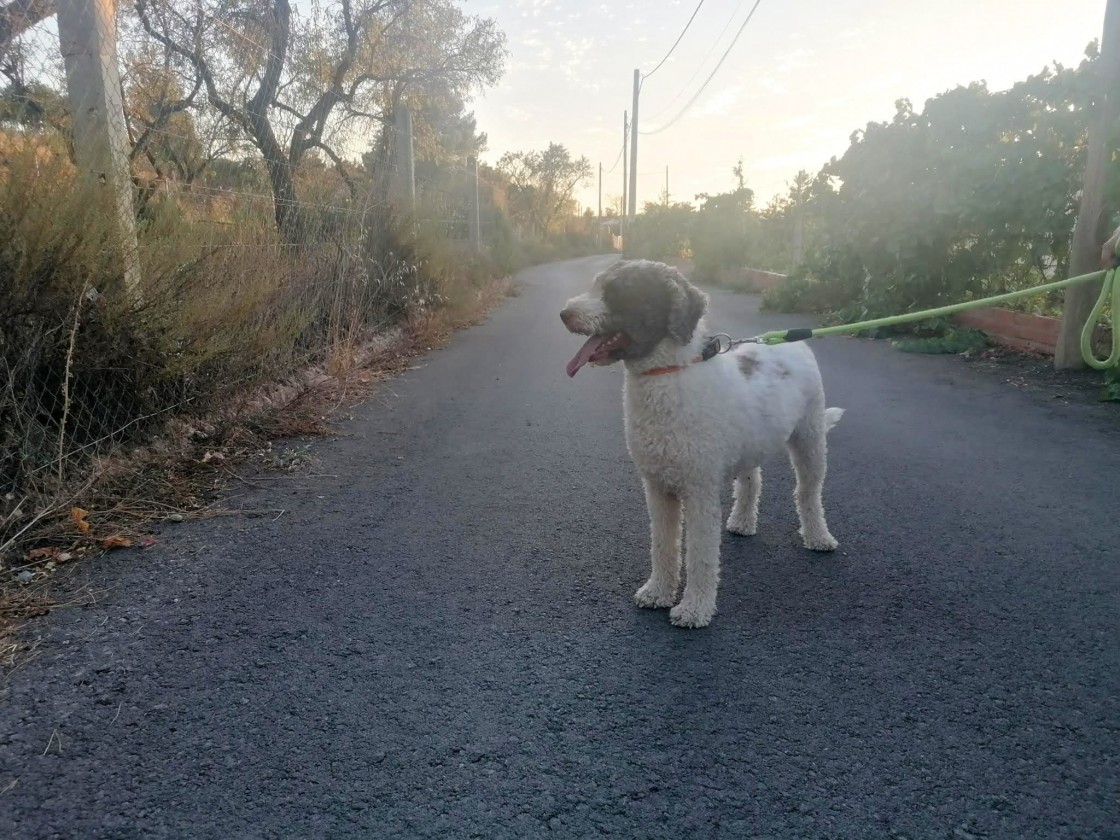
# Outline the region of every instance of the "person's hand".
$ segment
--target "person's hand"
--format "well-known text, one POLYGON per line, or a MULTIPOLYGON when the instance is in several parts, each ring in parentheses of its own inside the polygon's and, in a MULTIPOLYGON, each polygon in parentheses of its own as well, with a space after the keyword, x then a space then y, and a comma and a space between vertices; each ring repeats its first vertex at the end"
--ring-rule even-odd
POLYGON ((1101 254, 1101 264, 1103 269, 1108 269, 1120 267, 1120 258, 1117 254, 1117 247, 1120 242, 1120 227, 1118 227, 1102 247, 1101 254))

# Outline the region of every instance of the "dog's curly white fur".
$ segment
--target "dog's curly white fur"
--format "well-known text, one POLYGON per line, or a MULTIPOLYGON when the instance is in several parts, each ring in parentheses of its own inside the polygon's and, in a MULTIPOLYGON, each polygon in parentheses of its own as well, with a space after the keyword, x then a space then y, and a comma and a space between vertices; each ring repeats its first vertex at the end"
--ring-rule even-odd
POLYGON ((828 552, 838 547, 823 516, 822 492, 826 471, 826 432, 838 422, 844 410, 826 407, 821 377, 812 351, 802 343, 775 346, 747 345, 705 361, 697 361, 704 345, 702 318, 709 298, 670 266, 648 261, 620 261, 597 277, 590 291, 569 301, 560 316, 571 332, 591 336, 567 368, 571 377, 586 363, 601 365, 622 361, 625 367, 624 408, 627 447, 643 481, 651 522, 651 577, 634 595, 638 607, 671 607, 671 622, 682 627, 706 627, 715 614, 719 569, 722 482, 734 479, 734 505, 725 527, 734 534, 749 535, 756 533, 762 461, 785 447, 798 477, 795 497, 805 547, 828 552), (686 586, 677 604, 681 567, 682 511, 685 536, 686 586))

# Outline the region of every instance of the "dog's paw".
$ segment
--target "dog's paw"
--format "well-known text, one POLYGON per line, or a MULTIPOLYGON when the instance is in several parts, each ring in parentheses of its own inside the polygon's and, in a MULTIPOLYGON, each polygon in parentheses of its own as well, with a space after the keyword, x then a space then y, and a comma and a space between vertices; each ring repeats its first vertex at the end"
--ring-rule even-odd
POLYGON ((839 544, 837 540, 830 534, 826 532, 824 535, 816 535, 810 538, 804 538, 804 544, 805 548, 819 552, 831 552, 836 550, 839 544))
POLYGON ((639 608, 652 609, 671 607, 675 602, 676 592, 660 587, 655 587, 648 581, 634 593, 634 602, 639 608))
POLYGON ((684 628, 701 628, 709 625, 715 613, 715 607, 704 607, 694 603, 682 602, 670 610, 670 620, 673 625, 684 628))
POLYGON ((757 521, 752 522, 732 516, 727 521, 726 526, 726 530, 730 533, 742 536, 753 536, 757 534, 757 521))

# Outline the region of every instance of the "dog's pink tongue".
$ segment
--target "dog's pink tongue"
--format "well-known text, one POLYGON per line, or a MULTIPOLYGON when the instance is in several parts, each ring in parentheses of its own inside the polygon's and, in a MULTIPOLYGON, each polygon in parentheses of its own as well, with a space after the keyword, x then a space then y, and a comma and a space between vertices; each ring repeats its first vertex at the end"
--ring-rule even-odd
POLYGON ((584 344, 577 353, 568 363, 566 369, 569 377, 574 377, 580 368, 589 362, 600 346, 608 340, 608 336, 602 335, 592 335, 584 344))

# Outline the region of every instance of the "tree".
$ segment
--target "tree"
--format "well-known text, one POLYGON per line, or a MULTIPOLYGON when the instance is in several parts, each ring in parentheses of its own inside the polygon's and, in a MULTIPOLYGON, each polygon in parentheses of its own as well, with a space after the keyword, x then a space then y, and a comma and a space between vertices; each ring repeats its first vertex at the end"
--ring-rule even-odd
POLYGON ((575 187, 591 178, 592 166, 586 156, 575 159, 562 144, 551 143, 545 151, 508 152, 499 159, 498 168, 509 180, 511 187, 510 208, 515 218, 541 235, 547 235, 556 219, 565 208, 570 208, 575 187))
POLYGON ((56 13, 55 0, 13 0, 5 5, 0 5, 0 58, 4 57, 14 39, 27 30, 56 13))
POLYGON ((355 123, 391 125, 395 111, 412 89, 421 97, 436 92, 461 97, 474 88, 498 80, 504 60, 504 37, 491 20, 466 17, 448 0, 339 0, 328 7, 315 4, 304 18, 293 12, 288 0, 197 0, 187 8, 170 0, 136 0, 137 14, 146 33, 200 76, 208 104, 239 129, 261 154, 272 190, 275 220, 282 235, 291 242, 302 236, 301 209, 296 187, 296 172, 309 152, 316 151, 332 162, 343 179, 353 188, 347 130, 355 123))
MULTIPOLYGON (((1088 133, 1088 157, 1085 165, 1079 210, 1074 229, 1070 270, 1073 276, 1092 272, 1096 267, 1100 244, 1107 235, 1106 176, 1106 161, 1110 154, 1115 161, 1116 124, 1120 116, 1120 95, 1115 90, 1120 81, 1120 0, 1107 0, 1100 65, 1096 80, 1092 123, 1088 133)), ((1080 336, 1101 288, 1099 283, 1083 283, 1067 289, 1060 334, 1055 356, 1055 367, 1060 368, 1078 368, 1084 365, 1080 345, 1080 336)), ((1120 329, 1120 314, 1112 312, 1113 329, 1120 329)))
MULTIPOLYGON (((1097 53, 1090 47, 1085 60, 1076 68, 1054 65, 1002 92, 990 92, 982 82, 959 87, 929 99, 920 112, 907 100, 898 100, 894 118, 853 133, 848 151, 822 168, 803 205, 807 225, 812 231, 806 251, 806 269, 816 280, 811 292, 850 318, 891 314, 1034 285, 1065 273, 1080 171, 1084 164, 1087 109, 1092 99, 1097 53)), ((1113 195, 1120 183, 1114 172, 1107 188, 1113 195)))
POLYGON ((663 261, 679 258, 687 255, 694 232, 696 213, 694 207, 686 202, 675 202, 668 205, 663 202, 645 202, 641 215, 637 216, 625 243, 627 255, 663 261))
MULTIPOLYGON (((31 67, 39 69, 31 48, 18 36, 40 19, 35 17, 34 12, 44 12, 43 6, 22 0, 0 9, 0 73, 8 82, 0 91, 0 122, 7 122, 34 129, 51 127, 65 134, 69 132, 69 117, 66 96, 46 82, 41 73, 28 73, 31 67), (5 40, 5 31, 12 32, 5 40), (26 9, 26 14, 16 13, 26 9), (20 25, 12 28, 17 21, 20 25)), ((52 3, 49 7, 51 15, 55 11, 52 3)))
POLYGON ((754 204, 754 193, 745 183, 742 158, 731 170, 736 184, 735 190, 719 194, 697 194, 696 199, 700 206, 694 225, 691 242, 697 276, 715 281, 724 271, 745 266, 749 249, 747 236, 754 204))

